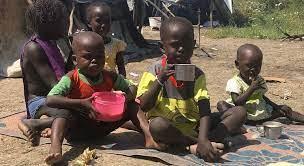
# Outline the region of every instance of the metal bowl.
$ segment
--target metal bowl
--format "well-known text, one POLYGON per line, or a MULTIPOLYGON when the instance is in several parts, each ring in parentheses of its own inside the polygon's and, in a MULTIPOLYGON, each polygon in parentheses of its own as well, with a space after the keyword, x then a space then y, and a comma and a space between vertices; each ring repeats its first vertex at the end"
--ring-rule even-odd
POLYGON ((269 139, 279 139, 282 134, 282 130, 283 126, 281 123, 273 121, 271 121, 263 123, 264 129, 264 136, 269 139))

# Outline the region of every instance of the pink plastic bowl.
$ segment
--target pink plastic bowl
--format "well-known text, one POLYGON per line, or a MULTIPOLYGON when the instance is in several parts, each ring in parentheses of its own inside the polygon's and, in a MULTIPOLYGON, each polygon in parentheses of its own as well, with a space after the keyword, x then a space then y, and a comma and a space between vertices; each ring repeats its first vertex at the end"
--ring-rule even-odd
POLYGON ((120 94, 112 92, 97 92, 93 94, 94 100, 93 98, 92 104, 95 108, 96 110, 99 114, 97 116, 97 120, 108 122, 112 122, 120 120, 123 118, 124 110, 125 96, 122 94, 120 94))

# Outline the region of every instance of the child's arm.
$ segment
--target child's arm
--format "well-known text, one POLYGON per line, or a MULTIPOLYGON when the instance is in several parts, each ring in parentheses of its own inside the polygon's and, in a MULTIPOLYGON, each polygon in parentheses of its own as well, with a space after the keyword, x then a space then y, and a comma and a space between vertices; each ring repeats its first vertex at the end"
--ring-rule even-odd
POLYGON ((46 101, 46 105, 50 107, 65 109, 67 109, 73 111, 80 111, 83 113, 87 114, 91 117, 94 118, 94 109, 91 103, 92 97, 85 99, 71 99, 66 97, 70 92, 72 88, 72 83, 70 77, 73 72, 69 72, 67 75, 63 76, 59 82, 52 88, 47 97, 46 101))
POLYGON ((149 89, 149 90, 139 97, 140 102, 140 106, 143 111, 147 111, 154 107, 156 101, 161 89, 165 82, 166 81, 167 81, 170 76, 174 74, 175 71, 169 69, 173 66, 169 65, 168 64, 167 68, 161 70, 156 79, 151 85, 149 89))
POLYGON ((119 74, 123 75, 126 79, 126 71, 124 63, 124 59, 123 58, 124 52, 118 52, 116 56, 116 62, 118 69, 119 74))
POLYGON ((57 95, 53 95, 51 96, 47 96, 47 98, 46 102, 47 106, 56 108, 67 109, 73 111, 78 111, 84 114, 88 114, 88 115, 91 119, 95 119, 96 117, 96 112, 94 108, 91 103, 93 97, 88 98, 84 99, 71 99, 63 96, 57 95))
POLYGON ((135 85, 131 85, 127 90, 126 95, 126 99, 128 102, 131 101, 135 100, 136 96, 137 88, 135 85))
POLYGON ((198 104, 200 112, 200 123, 198 141, 197 152, 201 157, 205 157, 210 160, 214 160, 217 155, 211 143, 208 138, 208 133, 210 126, 210 114, 211 112, 210 107, 210 103, 208 99, 203 99, 198 102, 198 104))
MULTIPOLYGON (((49 88, 47 89, 52 89, 53 86, 56 85, 57 81, 57 79, 54 71, 53 71, 48 63, 48 60, 46 55, 44 51, 37 43, 31 42, 25 47, 24 54, 24 61, 30 61, 35 69, 39 76, 38 77, 43 81, 42 84, 47 85, 45 86, 49 88)), ((25 72, 27 72, 26 70, 25 68, 25 72)))
POLYGON ((261 78, 257 78, 259 79, 254 79, 248 89, 242 94, 233 93, 232 91, 231 95, 233 103, 237 106, 240 106, 245 105, 250 96, 258 89, 263 88, 265 88, 261 86, 265 83, 263 79, 261 78))
POLYGON ((116 90, 123 91, 125 93, 126 101, 127 102, 134 100, 135 100, 136 97, 137 87, 134 85, 128 80, 124 78, 120 75, 114 72, 111 72, 113 80, 114 80, 114 85, 113 89, 116 90))
POLYGON ((139 97, 140 102, 140 106, 143 111, 147 111, 151 109, 154 106, 157 99, 158 95, 159 94, 162 87, 162 86, 156 79, 152 84, 149 90, 143 94, 143 95, 139 97))

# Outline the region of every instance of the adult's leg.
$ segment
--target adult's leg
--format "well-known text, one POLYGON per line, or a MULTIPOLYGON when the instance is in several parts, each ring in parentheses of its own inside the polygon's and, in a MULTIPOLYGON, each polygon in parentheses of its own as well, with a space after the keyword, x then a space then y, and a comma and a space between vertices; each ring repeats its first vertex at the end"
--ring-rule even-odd
POLYGON ((136 102, 130 102, 129 104, 128 102, 127 111, 126 109, 129 118, 139 131, 143 133, 145 138, 145 147, 148 148, 162 149, 164 147, 162 147, 154 141, 154 140, 149 129, 149 124, 147 119, 144 113, 136 102))
MULTIPOLYGON (((247 114, 245 108, 240 106, 236 106, 236 107, 231 108, 224 112, 220 113, 220 121, 217 125, 214 123, 212 123, 212 127, 215 126, 217 126, 211 131, 210 135, 210 139, 213 141, 218 142, 223 142, 226 137, 232 134, 238 133, 243 124, 245 123, 247 114)), ((211 121, 218 121, 213 117, 212 116, 211 121)))

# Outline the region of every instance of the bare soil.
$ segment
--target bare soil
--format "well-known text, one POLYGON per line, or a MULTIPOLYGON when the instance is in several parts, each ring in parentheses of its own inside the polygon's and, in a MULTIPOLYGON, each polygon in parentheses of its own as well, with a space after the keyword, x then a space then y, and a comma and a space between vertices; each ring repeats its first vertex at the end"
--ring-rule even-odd
MULTIPOLYGON (((201 35, 201 45, 207 52, 211 53, 213 58, 209 58, 205 56, 193 56, 192 62, 201 68, 205 72, 207 79, 207 85, 211 99, 211 105, 214 112, 217 101, 226 99, 225 87, 228 79, 234 75, 237 71, 234 66, 234 62, 236 54, 236 49, 241 45, 245 43, 250 43, 258 45, 262 50, 264 54, 264 60, 261 75, 285 78, 287 79, 287 83, 268 83, 269 89, 267 96, 276 102, 282 104, 287 104, 295 110, 304 113, 304 106, 303 102, 304 96, 304 42, 285 42, 269 40, 241 39, 225 38, 227 39, 213 39, 207 38, 201 35), (291 97, 287 101, 281 98, 286 92, 291 93, 291 97)), ((0 135, 0 165, 45 165, 43 161, 48 152, 49 145, 45 145, 33 148, 28 145, 26 141, 0 135)), ((0 79, 0 117, 15 112, 26 109, 23 98, 23 88, 22 79, 0 79)), ((163 165, 160 163, 141 159, 137 159, 108 154, 104 154, 96 160, 97 165, 163 165)), ((135 73, 140 75, 136 77, 130 75, 126 76, 136 82, 139 82, 140 77, 150 64, 158 59, 156 58, 152 59, 147 59, 140 62, 134 62, 126 65, 127 73, 135 73)), ((73 153, 70 146, 63 146, 63 152, 72 155, 67 159, 72 160, 76 158, 82 149, 73 148, 73 153)), ((150 29, 145 27, 144 32, 145 39, 159 40, 159 31, 150 31, 150 29)), ((198 50, 195 53, 201 54, 198 50)))

